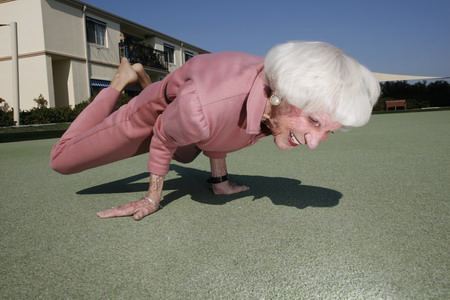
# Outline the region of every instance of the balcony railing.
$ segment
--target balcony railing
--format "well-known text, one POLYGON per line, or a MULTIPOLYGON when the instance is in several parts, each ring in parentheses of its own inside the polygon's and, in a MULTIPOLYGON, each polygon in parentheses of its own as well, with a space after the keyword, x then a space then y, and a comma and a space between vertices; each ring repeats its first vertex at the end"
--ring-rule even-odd
POLYGON ((151 47, 136 43, 124 42, 119 42, 120 57, 126 57, 131 64, 136 63, 141 63, 144 67, 148 67, 168 71, 168 64, 165 59, 165 55, 163 51, 156 50, 151 47))

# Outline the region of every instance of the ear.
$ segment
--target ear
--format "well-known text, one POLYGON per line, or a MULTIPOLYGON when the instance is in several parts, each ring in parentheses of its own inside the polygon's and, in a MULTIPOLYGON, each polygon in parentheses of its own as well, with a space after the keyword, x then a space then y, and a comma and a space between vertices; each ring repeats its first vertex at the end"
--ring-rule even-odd
POLYGON ((289 105, 289 115, 293 116, 294 117, 299 117, 303 115, 304 114, 302 109, 301 109, 294 105, 290 104, 289 105))

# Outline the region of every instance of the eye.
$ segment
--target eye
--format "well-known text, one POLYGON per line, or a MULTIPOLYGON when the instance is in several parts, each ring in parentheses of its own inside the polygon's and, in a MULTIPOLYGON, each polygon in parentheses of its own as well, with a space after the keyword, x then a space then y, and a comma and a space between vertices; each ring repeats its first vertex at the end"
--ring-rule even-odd
POLYGON ((320 125, 319 121, 311 117, 309 117, 309 122, 315 127, 319 127, 320 125))

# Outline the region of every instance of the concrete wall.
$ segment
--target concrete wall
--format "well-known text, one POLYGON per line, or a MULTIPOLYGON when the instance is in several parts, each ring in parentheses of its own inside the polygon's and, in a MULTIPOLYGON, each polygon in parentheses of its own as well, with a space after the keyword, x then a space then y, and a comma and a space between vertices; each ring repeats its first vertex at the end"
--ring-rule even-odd
POLYGON ((89 91, 90 87, 88 86, 89 82, 86 71, 86 67, 85 62, 81 62, 76 60, 71 60, 71 72, 69 76, 68 91, 69 89, 69 105, 73 107, 78 103, 85 101, 89 98, 89 91))
POLYGON ((41 93, 48 102, 49 106, 54 106, 54 98, 52 64, 51 57, 43 55, 23 58, 19 59, 20 87, 20 106, 21 110, 27 110, 37 106, 33 99, 37 98, 41 93))
POLYGON ((72 106, 85 100, 89 97, 88 70, 86 66, 86 56, 85 23, 83 17, 83 8, 70 6, 54 0, 43 0, 42 10, 44 22, 45 43, 46 49, 52 56, 53 73, 55 92, 55 106, 72 106))
MULTIPOLYGON (((17 0, 0 4, 0 17, 1 23, 17 22, 19 62, 19 71, 20 93, 21 109, 28 109, 36 106, 33 100, 41 94, 48 99, 50 95, 47 77, 37 70, 47 70, 48 66, 44 52, 45 48, 43 29, 43 23, 41 11, 41 1, 31 0, 17 0)), ((11 31, 10 27, 0 27, 0 68, 0 97, 5 99, 11 107, 13 103, 12 95, 11 60, 11 31)))
POLYGON ((105 65, 96 63, 91 63, 91 67, 92 73, 91 78, 109 81, 111 80, 117 68, 112 66, 105 65))
POLYGON ((85 26, 82 19, 83 14, 82 9, 62 4, 63 3, 53 0, 42 0, 42 12, 44 35, 45 45, 45 49, 58 54, 74 56, 80 58, 85 58, 85 45, 84 36, 85 26))
MULTIPOLYGON (((32 53, 46 49, 44 43, 43 22, 41 12, 41 1, 31 0, 17 0, 0 4, 0 23, 5 24, 3 23, 17 22, 19 50, 19 54, 32 53)), ((10 32, 9 27, 0 27, 0 58, 11 55, 10 32)))

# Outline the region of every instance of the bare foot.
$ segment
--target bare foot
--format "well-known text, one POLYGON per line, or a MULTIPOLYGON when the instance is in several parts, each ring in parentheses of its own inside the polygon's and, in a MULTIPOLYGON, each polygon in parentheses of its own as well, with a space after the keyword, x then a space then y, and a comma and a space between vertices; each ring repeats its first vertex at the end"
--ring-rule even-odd
POLYGON ((139 83, 140 83, 142 89, 144 89, 149 85, 152 83, 150 78, 143 68, 142 64, 138 63, 137 63, 133 65, 132 68, 137 74, 139 83))
POLYGON ((110 86, 120 92, 122 92, 127 86, 132 84, 138 81, 138 75, 136 71, 132 68, 130 64, 126 58, 122 58, 121 63, 114 76, 111 82, 110 86))

